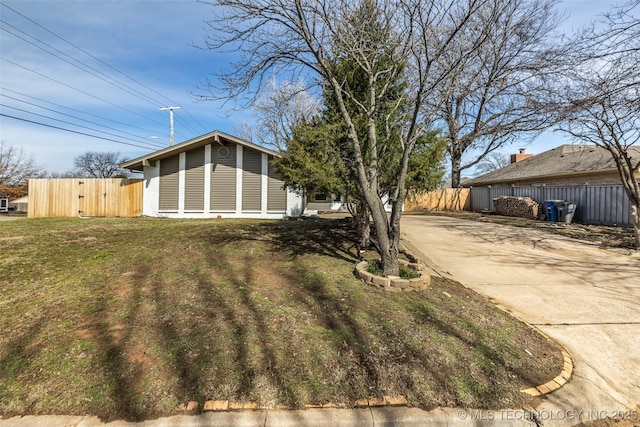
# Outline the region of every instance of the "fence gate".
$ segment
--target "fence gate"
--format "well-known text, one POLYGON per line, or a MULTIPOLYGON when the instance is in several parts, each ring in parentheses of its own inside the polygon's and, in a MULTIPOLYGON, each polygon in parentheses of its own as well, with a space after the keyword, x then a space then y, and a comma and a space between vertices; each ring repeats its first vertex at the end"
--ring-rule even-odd
POLYGON ((79 208, 78 215, 84 217, 95 217, 118 216, 113 214, 109 215, 109 207, 117 203, 117 200, 114 200, 114 194, 109 194, 110 181, 99 179, 91 180, 78 180, 79 208))

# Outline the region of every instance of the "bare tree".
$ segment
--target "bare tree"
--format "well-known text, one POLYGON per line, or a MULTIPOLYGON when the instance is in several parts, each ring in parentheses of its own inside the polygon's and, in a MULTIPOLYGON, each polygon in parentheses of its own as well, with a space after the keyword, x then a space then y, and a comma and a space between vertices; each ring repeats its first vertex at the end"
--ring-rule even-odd
POLYGON ((271 78, 266 86, 259 94, 251 106, 252 114, 256 120, 253 124, 246 121, 241 122, 234 128, 234 134, 243 139, 282 152, 286 150, 287 141, 292 138, 292 129, 303 122, 309 122, 320 113, 321 105, 320 101, 312 96, 302 81, 295 82, 287 81, 278 82, 275 78, 271 78))
POLYGON ((481 174, 485 174, 502 168, 508 166, 510 163, 510 157, 506 154, 498 151, 494 151, 486 155, 481 161, 477 162, 476 171, 481 174))
POLYGON ((254 126, 247 121, 241 121, 235 125, 233 131, 233 135, 239 138, 249 142, 253 142, 254 138, 254 126))
POLYGON ((29 178, 39 176, 40 172, 38 167, 35 163, 34 156, 26 154, 22 148, 17 148, 0 141, 0 186, 13 188, 27 186, 29 178))
POLYGON ((565 115, 561 130, 573 136, 577 141, 594 144, 609 151, 615 161, 624 189, 630 200, 630 213, 635 233, 635 246, 640 248, 640 186, 637 179, 640 173, 640 2, 636 0, 606 16, 601 28, 591 26, 579 35, 583 49, 578 52, 573 70, 566 81, 558 104, 565 115))
POLYGON ((253 106, 254 114, 257 119, 257 125, 254 134, 261 145, 269 147, 281 152, 286 150, 286 142, 292 138, 292 128, 304 121, 309 121, 320 112, 320 102, 311 96, 305 84, 301 81, 294 82, 285 80, 279 82, 275 78, 271 78, 267 85, 260 93, 253 106))
POLYGON ((326 86, 334 92, 339 113, 345 125, 358 186, 370 211, 385 275, 397 274, 401 210, 406 193, 405 183, 410 155, 418 139, 431 129, 440 105, 432 103, 439 93, 438 87, 450 77, 463 59, 474 55, 479 43, 468 41, 468 35, 479 22, 474 17, 484 8, 491 7, 495 0, 403 0, 395 2, 380 0, 218 0, 213 3, 216 18, 208 23, 211 29, 205 42, 209 49, 229 49, 242 55, 229 72, 218 74, 217 81, 208 81, 209 94, 202 97, 242 99, 244 94, 251 103, 273 74, 285 73, 292 80, 313 81, 326 86), (387 143, 377 127, 381 101, 386 102, 392 84, 401 74, 410 82, 399 96, 398 103, 404 105, 402 121, 402 153, 393 191, 388 200, 392 212, 387 216, 380 186, 380 161, 385 152, 381 148, 387 143), (357 63, 363 76, 361 84, 366 86, 367 99, 352 99, 333 68, 341 58, 357 63), (364 117, 368 130, 366 142, 359 136, 354 117, 364 117), (446 58, 454 52, 461 60, 450 62, 446 58))
POLYGON ((118 166, 127 160, 117 152, 98 152, 88 151, 74 158, 74 164, 79 175, 87 177, 98 178, 112 178, 127 177, 131 174, 118 166))
POLYGON ((437 102, 439 106, 439 116, 444 134, 449 139, 448 154, 451 160, 452 187, 459 187, 461 171, 474 166, 499 147, 518 138, 534 137, 538 133, 552 125, 552 115, 540 108, 536 98, 545 86, 549 76, 558 71, 563 53, 556 46, 557 35, 554 31, 561 19, 555 10, 556 0, 495 0, 471 17, 473 25, 465 27, 465 37, 460 37, 460 43, 472 45, 473 55, 461 56, 454 50, 447 55, 440 66, 456 69, 438 87, 437 102), (463 164, 463 157, 471 152, 471 157, 463 164))

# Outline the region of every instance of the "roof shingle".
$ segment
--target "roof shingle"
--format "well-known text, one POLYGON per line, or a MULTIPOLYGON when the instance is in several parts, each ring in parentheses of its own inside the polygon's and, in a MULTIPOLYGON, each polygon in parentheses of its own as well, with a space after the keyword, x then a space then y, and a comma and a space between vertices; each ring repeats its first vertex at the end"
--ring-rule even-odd
MULTIPOLYGON (((606 149, 593 145, 565 144, 518 162, 465 182, 464 186, 486 185, 535 179, 593 172, 617 171, 616 165, 612 156, 606 149)), ((629 147, 629 151, 634 158, 640 157, 640 147, 629 147)))

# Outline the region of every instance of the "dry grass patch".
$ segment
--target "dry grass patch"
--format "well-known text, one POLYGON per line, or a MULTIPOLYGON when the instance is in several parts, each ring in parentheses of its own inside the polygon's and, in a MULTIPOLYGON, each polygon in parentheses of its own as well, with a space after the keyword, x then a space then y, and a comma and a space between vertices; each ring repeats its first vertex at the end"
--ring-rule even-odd
POLYGON ((528 399, 518 390, 546 382, 561 372, 562 360, 558 347, 458 283, 435 278, 429 291, 391 294, 364 285, 352 275, 357 255, 349 222, 334 220, 276 221, 190 221, 139 219, 45 219, 10 222, 0 226, 0 239, 20 235, 0 256, 0 289, 0 414, 94 414, 105 418, 143 419, 171 414, 186 401, 226 400, 295 408, 329 402, 343 402, 349 406, 363 398, 387 395, 405 395, 411 405, 428 409, 438 406, 462 406, 478 408, 517 407, 528 399))

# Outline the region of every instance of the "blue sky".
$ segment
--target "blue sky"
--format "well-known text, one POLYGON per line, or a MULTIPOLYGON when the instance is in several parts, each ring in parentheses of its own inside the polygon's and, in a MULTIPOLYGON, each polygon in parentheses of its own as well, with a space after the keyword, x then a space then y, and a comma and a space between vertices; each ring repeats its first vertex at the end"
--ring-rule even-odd
MULTIPOLYGON (((230 61, 230 54, 199 49, 192 44, 202 45, 206 19, 211 15, 211 6, 191 0, 83 1, 2 1, 0 7, 0 105, 0 113, 21 119, 0 116, 0 137, 2 141, 35 156, 36 163, 48 172, 62 172, 72 168, 74 157, 87 151, 117 151, 130 159, 169 145, 169 113, 158 109, 170 105, 183 107, 175 112, 175 141, 180 142, 217 129, 231 134, 241 122, 253 120, 249 111, 233 111, 233 103, 196 102, 190 93, 199 92, 197 85, 230 61), (41 123, 117 141, 108 141, 45 126, 41 123)), ((595 0, 564 0, 559 7, 570 15, 564 26, 568 32, 588 22, 621 1, 595 0)), ((546 133, 525 148, 528 152, 538 153, 568 141, 555 134, 546 133)), ((509 154, 521 147, 517 143, 502 150, 509 154)))

